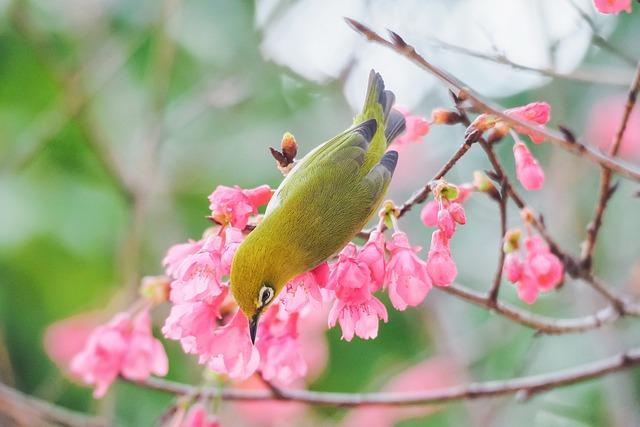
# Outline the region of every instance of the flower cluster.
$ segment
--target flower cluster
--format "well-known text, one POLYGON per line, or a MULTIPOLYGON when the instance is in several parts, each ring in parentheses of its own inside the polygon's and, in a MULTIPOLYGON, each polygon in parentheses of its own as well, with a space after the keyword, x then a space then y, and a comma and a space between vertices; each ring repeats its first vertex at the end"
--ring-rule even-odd
MULTIPOLYGON (((520 126, 515 126, 513 135, 515 139, 513 149, 516 167, 516 176, 526 190, 538 190, 542 188, 544 181, 544 171, 525 143, 518 138, 517 134, 528 135, 534 143, 538 144, 544 141, 544 135, 520 126)), ((550 118, 550 105, 544 102, 534 102, 524 106, 508 109, 503 112, 507 115, 537 125, 546 125, 550 118)), ((481 132, 490 131, 489 141, 498 140, 512 130, 511 126, 499 117, 487 114, 480 114, 469 127, 468 134, 477 131, 481 132)))
POLYGON ((511 230, 506 234, 504 248, 506 254, 504 265, 504 272, 508 280, 516 285, 519 298, 528 304, 534 303, 540 292, 546 292, 552 290, 560 284, 563 278, 564 270, 562 262, 550 250, 548 246, 540 236, 534 235, 526 238, 524 244, 527 253, 523 257, 519 250, 519 244, 520 230, 511 230))
POLYGON ((421 219, 426 226, 438 228, 433 233, 427 260, 427 271, 434 284, 440 286, 446 286, 452 283, 457 275, 457 268, 452 256, 450 248, 450 241, 456 230, 457 225, 465 225, 466 217, 462 204, 471 194, 473 187, 469 185, 463 185, 458 188, 441 180, 433 186, 434 199, 426 204, 421 212, 421 219))
POLYGON ((94 397, 98 398, 104 395, 112 382, 120 375, 131 380, 144 380, 152 374, 163 376, 167 374, 168 368, 167 357, 161 343, 152 336, 149 309, 145 308, 134 316, 128 313, 118 313, 108 324, 96 327, 88 338, 83 350, 74 356, 71 361, 70 368, 72 375, 79 377, 82 381, 95 387, 94 397))

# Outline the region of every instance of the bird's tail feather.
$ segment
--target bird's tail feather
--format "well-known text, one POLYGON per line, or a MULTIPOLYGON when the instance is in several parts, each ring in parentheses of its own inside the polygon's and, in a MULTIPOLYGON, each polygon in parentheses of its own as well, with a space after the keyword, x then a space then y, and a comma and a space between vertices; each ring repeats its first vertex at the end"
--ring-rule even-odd
POLYGON ((399 111, 391 109, 395 102, 395 96, 392 91, 385 90, 385 85, 381 75, 373 70, 370 70, 369 81, 365 101, 362 112, 355 119, 359 123, 372 118, 384 125, 384 133, 387 146, 399 135, 404 131, 406 126, 404 117, 399 111))

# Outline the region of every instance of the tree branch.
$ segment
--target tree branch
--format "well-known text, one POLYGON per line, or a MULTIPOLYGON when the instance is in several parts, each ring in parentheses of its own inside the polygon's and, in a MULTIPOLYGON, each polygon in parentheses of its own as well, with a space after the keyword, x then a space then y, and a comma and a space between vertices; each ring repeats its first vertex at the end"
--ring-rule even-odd
MULTIPOLYGON (((612 172, 610 168, 603 167, 601 171, 600 185, 598 202, 596 206, 593 218, 587 228, 587 236, 583 246, 581 258, 581 264, 586 268, 590 269, 592 264, 592 260, 598 235, 602 225, 603 216, 609 201, 615 191, 616 187, 611 185, 612 172)), ((610 156, 615 157, 618 152, 633 109, 635 105, 640 89, 640 61, 637 67, 636 73, 629 90, 621 122, 615 134, 609 153, 610 156)))
POLYGON ((109 425, 106 420, 94 417, 87 416, 24 394, 0 382, 0 414, 5 414, 13 420, 19 425, 43 425, 44 422, 53 422, 68 427, 105 427, 109 425))
POLYGON ((432 64, 419 54, 398 35, 390 30, 391 40, 387 40, 372 30, 357 21, 349 18, 345 18, 351 27, 369 40, 389 48, 407 58, 445 83, 459 99, 468 100, 479 111, 493 115, 512 126, 523 128, 535 133, 543 135, 547 141, 564 149, 569 152, 589 160, 640 183, 640 170, 622 164, 609 157, 605 156, 575 139, 569 139, 564 135, 542 126, 533 125, 529 122, 507 115, 503 112, 504 108, 484 100, 480 95, 456 78, 432 64))
POLYGON ((525 398, 554 389, 600 377, 615 372, 630 368, 640 364, 640 347, 620 354, 594 362, 563 370, 542 374, 504 380, 482 382, 424 391, 412 392, 348 393, 321 392, 305 390, 280 390, 279 396, 268 390, 252 390, 201 388, 179 383, 153 378, 134 383, 146 388, 174 394, 183 395, 213 397, 225 400, 256 401, 289 401, 317 405, 327 405, 349 407, 365 405, 392 406, 424 405, 468 399, 477 399, 510 395, 525 398))

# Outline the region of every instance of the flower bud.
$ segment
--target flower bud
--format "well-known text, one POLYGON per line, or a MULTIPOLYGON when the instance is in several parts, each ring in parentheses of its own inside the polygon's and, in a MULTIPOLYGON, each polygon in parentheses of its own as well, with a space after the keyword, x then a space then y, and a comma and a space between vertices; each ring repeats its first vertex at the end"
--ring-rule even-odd
POLYGON ((503 251, 508 254, 517 251, 519 248, 519 241, 522 233, 520 229, 517 228, 509 230, 505 233, 503 244, 503 251))
POLYGON ((150 301, 155 304, 159 304, 168 301, 170 290, 170 279, 166 276, 146 276, 142 278, 139 290, 140 295, 145 299, 150 301))
POLYGON ((437 124, 441 124, 450 125, 460 123, 462 120, 461 116, 457 112, 439 108, 432 110, 431 119, 432 123, 437 124))
POLYGON ((298 146, 295 137, 290 132, 285 132, 282 138, 281 145, 281 151, 285 158, 287 159, 288 163, 292 163, 297 155, 298 146))
POLYGON ((496 189, 492 181, 484 172, 480 171, 473 171, 473 184, 475 188, 479 191, 484 192, 491 192, 496 189))
POLYGON ((436 199, 445 199, 449 201, 453 201, 459 197, 459 190, 457 186, 449 183, 442 179, 435 182, 433 186, 433 192, 436 199))
POLYGON ((520 213, 522 221, 526 224, 530 224, 534 221, 535 217, 534 213, 531 209, 527 208, 523 208, 520 213))

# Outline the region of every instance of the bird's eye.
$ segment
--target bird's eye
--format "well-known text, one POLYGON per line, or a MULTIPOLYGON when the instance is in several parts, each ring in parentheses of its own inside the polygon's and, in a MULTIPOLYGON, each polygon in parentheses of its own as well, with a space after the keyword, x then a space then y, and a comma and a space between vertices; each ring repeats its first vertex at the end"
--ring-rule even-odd
POLYGON ((260 306, 264 306, 268 304, 272 299, 274 297, 274 293, 275 293, 273 288, 265 285, 260 290, 259 296, 259 300, 260 306))

